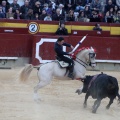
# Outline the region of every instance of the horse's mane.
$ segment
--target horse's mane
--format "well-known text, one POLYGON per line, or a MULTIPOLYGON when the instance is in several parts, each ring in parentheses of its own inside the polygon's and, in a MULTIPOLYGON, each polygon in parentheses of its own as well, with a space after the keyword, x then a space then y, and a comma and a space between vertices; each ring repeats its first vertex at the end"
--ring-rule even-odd
POLYGON ((79 52, 80 52, 86 49, 89 49, 89 47, 83 47, 81 48, 80 48, 74 52, 75 57, 79 52))
POLYGON ((75 59, 76 59, 76 55, 80 52, 86 49, 89 49, 89 47, 83 47, 78 49, 72 54, 72 58, 75 59))

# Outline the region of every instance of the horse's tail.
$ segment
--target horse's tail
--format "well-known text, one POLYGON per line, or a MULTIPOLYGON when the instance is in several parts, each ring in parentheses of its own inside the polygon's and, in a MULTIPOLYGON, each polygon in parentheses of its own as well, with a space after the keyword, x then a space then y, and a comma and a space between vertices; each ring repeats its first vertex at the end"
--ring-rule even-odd
POLYGON ((30 75, 30 74, 33 69, 33 65, 31 64, 27 64, 21 71, 19 75, 19 80, 23 82, 27 80, 30 75))

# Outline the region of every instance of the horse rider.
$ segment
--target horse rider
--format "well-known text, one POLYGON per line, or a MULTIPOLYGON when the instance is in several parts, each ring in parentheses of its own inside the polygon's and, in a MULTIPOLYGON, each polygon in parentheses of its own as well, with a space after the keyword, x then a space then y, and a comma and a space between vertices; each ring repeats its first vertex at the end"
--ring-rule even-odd
POLYGON ((68 77, 74 79, 73 68, 74 70, 74 64, 73 59, 69 58, 63 55, 69 55, 72 53, 70 52, 64 52, 63 50, 63 46, 65 46, 69 47, 73 49, 74 47, 70 44, 64 42, 64 38, 63 37, 59 37, 55 43, 54 49, 56 53, 58 58, 63 61, 69 63, 69 72, 68 77))

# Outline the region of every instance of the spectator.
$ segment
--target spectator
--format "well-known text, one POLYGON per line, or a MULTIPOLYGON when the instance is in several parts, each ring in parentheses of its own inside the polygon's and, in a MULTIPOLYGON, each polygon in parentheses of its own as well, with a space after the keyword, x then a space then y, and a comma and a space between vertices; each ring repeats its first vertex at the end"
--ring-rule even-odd
POLYGON ((33 13, 33 9, 30 8, 28 11, 28 12, 25 17, 26 20, 35 20, 35 15, 33 13))
POLYGON ((59 7, 56 11, 55 15, 54 13, 52 18, 55 22, 56 21, 64 20, 64 15, 63 17, 61 13, 60 15, 60 10, 59 7))
POLYGON ((32 8, 34 7, 35 3, 37 0, 29 0, 29 3, 32 8))
POLYGON ((67 13, 72 9, 73 11, 75 9, 75 5, 74 0, 65 0, 65 9, 67 13))
POLYGON ((31 8, 32 6, 32 9, 37 1, 41 3, 41 6, 43 6, 46 1, 49 1, 47 0, 29 0, 31 8))
POLYGON ((14 19, 16 19, 20 20, 21 18, 20 12, 17 8, 16 11, 14 14, 14 19))
POLYGON ((69 21, 75 21, 75 17, 74 12, 73 10, 70 10, 67 16, 66 20, 69 21))
POLYGON ((52 15, 52 9, 50 8, 49 7, 47 3, 45 3, 44 6, 44 8, 42 9, 46 10, 46 13, 52 15))
POLYGON ((92 11, 92 14, 90 18, 90 22, 101 22, 101 18, 99 18, 99 16, 97 12, 96 11, 92 11))
POLYGON ((93 11, 101 12, 102 11, 102 7, 100 1, 101 0, 93 0, 91 4, 90 5, 90 9, 93 11))
POLYGON ((44 18, 44 21, 52 21, 51 15, 50 14, 46 14, 48 15, 44 18))
POLYGON ((44 19, 47 15, 45 8, 44 10, 43 8, 42 13, 40 16, 40 20, 44 20, 44 19))
POLYGON ((116 4, 114 7, 114 15, 117 15, 117 13, 119 9, 119 8, 116 4))
POLYGON ((110 8, 109 12, 110 16, 113 16, 114 14, 114 9, 112 8, 110 8))
POLYGON ((94 28, 93 29, 93 30, 102 31, 102 27, 101 29, 100 24, 96 23, 94 28))
POLYGON ((9 7, 10 6, 6 4, 8 3, 4 0, 2 0, 2 3, 1 4, 3 13, 6 15, 7 10, 8 12, 9 7))
POLYGON ((102 29, 100 26, 100 24, 96 23, 94 28, 92 29, 98 31, 99 35, 101 33, 102 29))
POLYGON ((14 3, 10 4, 10 8, 11 6, 13 10, 13 14, 16 10, 17 9, 21 10, 20 9, 20 5, 16 2, 18 2, 18 0, 13 0, 13 2, 14 3))
POLYGON ((114 22, 113 21, 113 16, 110 15, 109 10, 108 13, 107 11, 103 20, 103 22, 110 23, 114 22))
POLYGON ((42 11, 42 7, 40 2, 38 0, 37 2, 36 0, 35 5, 33 8, 33 13, 36 14, 41 15, 42 11))
POLYGON ((75 10, 76 12, 83 11, 85 7, 81 5, 81 2, 77 2, 76 7, 75 5, 75 10))
POLYGON ((114 18, 114 23, 120 23, 120 9, 117 13, 117 14, 114 18))
POLYGON ((100 0, 101 6, 102 11, 100 12, 104 13, 105 10, 106 0, 100 0))
POLYGON ((63 4, 59 4, 59 7, 58 8, 60 9, 60 13, 64 18, 65 16, 65 12, 63 8, 64 8, 64 5, 63 4))
POLYGON ((84 11, 80 11, 79 13, 78 20, 80 22, 85 22, 85 18, 84 11))
POLYGON ((0 6, 0 18, 5 18, 5 14, 3 13, 2 6, 0 6))
POLYGON ((116 0, 116 5, 120 7, 120 1, 118 0, 116 0))
POLYGON ((89 8, 90 7, 86 5, 84 11, 85 16, 86 18, 90 18, 91 14, 91 12, 89 8))
POLYGON ((65 27, 65 24, 63 23, 62 22, 59 26, 59 27, 56 32, 56 35, 68 35, 68 31, 65 27))
POLYGON ((108 0, 108 2, 105 6, 105 14, 108 10, 109 12, 112 7, 114 10, 114 3, 113 5, 112 0, 108 0))
POLYGON ((40 20, 39 16, 36 12, 35 16, 35 20, 40 20))
POLYGON ((6 14, 6 18, 9 19, 14 19, 14 17, 13 8, 11 6, 8 10, 8 12, 6 14))
POLYGON ((27 16, 28 11, 31 7, 29 3, 29 0, 25 0, 24 2, 24 6, 23 4, 20 9, 21 19, 25 19, 26 14, 27 16))

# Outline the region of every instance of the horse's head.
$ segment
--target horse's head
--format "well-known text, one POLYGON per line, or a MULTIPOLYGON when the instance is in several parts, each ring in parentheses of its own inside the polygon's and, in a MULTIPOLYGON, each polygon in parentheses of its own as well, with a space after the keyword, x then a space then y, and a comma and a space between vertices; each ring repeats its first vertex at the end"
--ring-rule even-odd
POLYGON ((95 62, 96 55, 95 51, 92 47, 90 48, 89 48, 87 53, 86 56, 87 62, 88 62, 90 66, 94 68, 96 65, 96 60, 95 62))
POLYGON ((78 59, 79 57, 79 60, 86 64, 88 64, 92 67, 95 67, 96 65, 95 59, 96 55, 95 51, 92 47, 90 48, 83 48, 75 52, 78 53, 76 57, 78 59))

